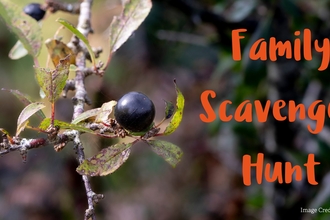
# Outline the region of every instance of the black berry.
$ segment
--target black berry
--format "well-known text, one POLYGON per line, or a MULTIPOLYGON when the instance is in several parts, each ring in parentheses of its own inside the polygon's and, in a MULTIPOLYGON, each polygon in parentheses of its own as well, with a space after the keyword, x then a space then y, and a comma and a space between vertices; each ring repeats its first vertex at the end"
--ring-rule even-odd
POLYGON ((150 127, 153 122, 155 115, 155 108, 153 102, 145 95, 139 92, 129 92, 119 99, 115 108, 114 114, 115 118, 120 125, 124 128, 129 131, 135 132, 139 132, 146 131, 150 127))
POLYGON ((24 7, 24 13, 25 13, 33 18, 38 21, 42 19, 44 16, 46 12, 42 9, 40 8, 40 4, 38 3, 31 3, 24 7))

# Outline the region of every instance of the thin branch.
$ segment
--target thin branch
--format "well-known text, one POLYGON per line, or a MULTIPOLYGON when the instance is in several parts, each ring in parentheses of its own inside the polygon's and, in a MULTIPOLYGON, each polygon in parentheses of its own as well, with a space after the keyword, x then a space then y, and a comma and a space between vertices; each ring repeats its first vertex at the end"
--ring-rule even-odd
MULTIPOLYGON (((76 62, 77 69, 75 79, 75 85, 74 85, 76 93, 73 99, 74 108, 73 115, 73 120, 80 114, 84 112, 84 104, 90 104, 91 102, 88 98, 84 83, 85 77, 90 74, 87 74, 83 71, 86 67, 86 57, 85 53, 81 53, 77 55, 76 62)), ((93 32, 91 26, 91 11, 93 0, 85 0, 81 3, 80 8, 79 20, 78 22, 77 29, 87 38, 88 34, 93 32)), ((82 174, 82 178, 85 186, 87 197, 88 204, 88 208, 85 213, 85 220, 90 219, 95 220, 95 211, 94 206, 99 200, 103 198, 103 195, 99 194, 95 194, 92 190, 90 182, 88 176, 82 174)), ((80 134, 77 130, 74 140, 74 148, 76 152, 78 160, 80 164, 85 160, 84 148, 81 142, 80 138, 80 134)), ((85 48, 84 43, 80 41, 76 36, 73 36, 71 40, 71 46, 77 47, 75 51, 84 52, 85 48)))

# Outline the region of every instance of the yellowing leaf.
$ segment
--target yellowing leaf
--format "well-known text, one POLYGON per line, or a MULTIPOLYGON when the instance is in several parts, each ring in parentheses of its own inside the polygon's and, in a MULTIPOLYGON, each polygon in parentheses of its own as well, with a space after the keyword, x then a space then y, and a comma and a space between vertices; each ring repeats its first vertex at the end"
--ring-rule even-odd
POLYGON ((19 41, 21 41, 27 51, 34 57, 38 56, 41 48, 42 40, 41 28, 40 27, 36 20, 35 20, 29 16, 22 12, 22 8, 19 7, 11 1, 7 0, 0 0, 0 15, 10 30, 17 35, 19 41))
POLYGON ((41 109, 45 107, 46 106, 42 103, 31 103, 23 109, 18 118, 17 124, 17 128, 16 135, 17 136, 22 132, 27 125, 28 123, 28 119, 37 112, 41 109))
POLYGON ((60 60, 65 58, 69 55, 70 55, 69 62, 69 64, 75 64, 76 56, 70 48, 65 44, 59 40, 53 39, 47 39, 45 42, 48 52, 55 67, 59 64, 60 60))
POLYGON ((127 0, 123 6, 124 8, 122 12, 119 16, 114 16, 109 28, 110 32, 109 34, 110 44, 110 53, 107 65, 109 64, 112 55, 121 45, 127 41, 127 40, 132 34, 141 24, 145 19, 151 10, 152 4, 150 0, 127 0))
POLYGON ((170 123, 166 128, 164 132, 164 135, 167 135, 172 133, 177 129, 181 122, 183 114, 184 106, 184 97, 179 89, 175 82, 175 86, 177 95, 176 108, 177 108, 172 119, 171 119, 170 123))
POLYGON ((130 154, 130 148, 132 145, 132 143, 127 144, 123 143, 119 143, 103 149, 96 155, 83 161, 77 168, 77 172, 82 175, 95 176, 104 176, 112 173, 118 169, 128 158, 130 154))

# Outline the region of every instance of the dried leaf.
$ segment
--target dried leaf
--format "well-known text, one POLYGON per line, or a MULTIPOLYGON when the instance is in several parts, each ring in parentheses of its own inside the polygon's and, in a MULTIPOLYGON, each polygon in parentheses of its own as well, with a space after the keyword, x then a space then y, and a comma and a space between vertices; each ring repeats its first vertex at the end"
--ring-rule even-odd
POLYGON ((96 155, 83 161, 77 168, 77 172, 82 175, 95 176, 104 176, 112 173, 118 169, 128 158, 130 154, 130 148, 132 145, 132 143, 127 144, 123 143, 120 143, 103 149, 96 155))
POLYGON ((108 120, 109 116, 113 110, 117 103, 117 101, 112 100, 112 101, 104 103, 101 107, 101 109, 100 111, 96 116, 95 122, 97 123, 106 122, 108 120))
POLYGON ((65 44, 59 40, 53 39, 47 39, 45 42, 48 52, 55 67, 59 64, 60 60, 66 58, 69 54, 70 56, 69 64, 75 64, 76 58, 76 56, 70 48, 65 44))
POLYGON ((78 30, 69 22, 64 19, 60 18, 56 20, 56 21, 60 23, 64 26, 74 34, 82 41, 83 41, 86 46, 87 49, 90 55, 93 66, 95 67, 96 63, 95 59, 95 55, 88 41, 84 35, 78 30))

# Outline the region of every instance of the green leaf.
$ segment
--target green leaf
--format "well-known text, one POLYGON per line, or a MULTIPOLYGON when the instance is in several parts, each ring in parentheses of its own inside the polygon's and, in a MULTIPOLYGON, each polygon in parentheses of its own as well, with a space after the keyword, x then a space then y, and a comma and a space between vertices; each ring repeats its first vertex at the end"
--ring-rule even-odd
POLYGON ((82 41, 83 41, 86 46, 87 49, 90 55, 92 62, 92 63, 95 68, 96 63, 95 59, 95 55, 88 41, 84 35, 78 30, 69 22, 64 19, 60 18, 56 20, 58 22, 64 26, 74 34, 82 41))
MULTIPOLYGON (((90 129, 79 125, 73 124, 66 122, 65 122, 58 120, 54 120, 54 126, 57 126, 61 128, 59 129, 67 129, 76 130, 82 132, 90 133, 95 134, 93 133, 95 132, 90 129)), ((43 130, 47 130, 51 123, 51 118, 46 118, 41 123, 40 122, 39 129, 43 130)))
POLYGON ((95 122, 98 123, 102 122, 106 122, 108 120, 109 116, 113 110, 114 107, 116 106, 117 102, 113 100, 112 101, 104 103, 101 107, 101 109, 100 111, 96 116, 95 122))
POLYGON ((123 11, 119 16, 114 16, 109 28, 110 32, 110 56, 124 43, 125 43, 132 34, 141 24, 145 19, 151 10, 152 4, 150 0, 126 0, 123 11))
POLYGON ((27 125, 28 123, 28 119, 33 115, 40 110, 46 106, 42 103, 31 103, 23 109, 19 116, 17 121, 17 125, 16 136, 18 136, 24 129, 27 125))
MULTIPOLYGON (((13 94, 14 95, 26 106, 32 103, 34 103, 34 101, 26 94, 24 94, 17 90, 10 90, 2 88, 3 91, 7 91, 13 94)), ((41 110, 37 112, 37 115, 42 119, 46 118, 45 114, 41 111, 41 110)))
POLYGON ((38 83, 42 90, 43 91, 50 102, 53 103, 60 97, 61 93, 65 86, 69 73, 69 57, 68 55, 65 59, 61 59, 59 64, 57 65, 55 70, 52 70, 43 68, 35 67, 36 77, 38 83))
POLYGON ((112 173, 118 169, 128 158, 130 154, 130 148, 132 145, 132 143, 127 144, 123 143, 119 143, 103 149, 96 155, 83 161, 78 167, 76 171, 81 175, 96 176, 104 176, 112 173))
POLYGON ((164 132, 164 135, 168 135, 172 133, 177 129, 181 122, 183 114, 184 106, 184 97, 181 92, 177 86, 175 80, 174 82, 177 95, 176 106, 176 110, 172 119, 170 122, 170 123, 166 128, 164 132))
POLYGON ((165 119, 168 119, 172 117, 174 113, 175 108, 172 102, 165 101, 166 106, 165 107, 165 119))
POLYGON ((10 50, 9 54, 9 58, 13 60, 17 60, 27 55, 28 53, 28 52, 25 48, 21 41, 17 41, 13 48, 10 50))
POLYGON ((0 15, 6 24, 9 29, 15 34, 16 34, 18 38, 22 43, 27 51, 34 57, 38 56, 41 48, 42 42, 42 38, 41 29, 37 21, 29 16, 22 12, 22 8, 19 7, 15 4, 10 1, 6 0, 0 0, 0 15))
POLYGON ((148 144, 150 145, 152 149, 155 153, 163 158, 173 167, 175 167, 180 161, 183 154, 182 150, 177 146, 169 142, 164 141, 160 140, 147 140, 148 144))
POLYGON ((81 122, 86 120, 87 119, 94 117, 99 113, 101 108, 94 108, 96 109, 91 109, 84 112, 78 115, 71 123, 73 124, 77 124, 81 122))

